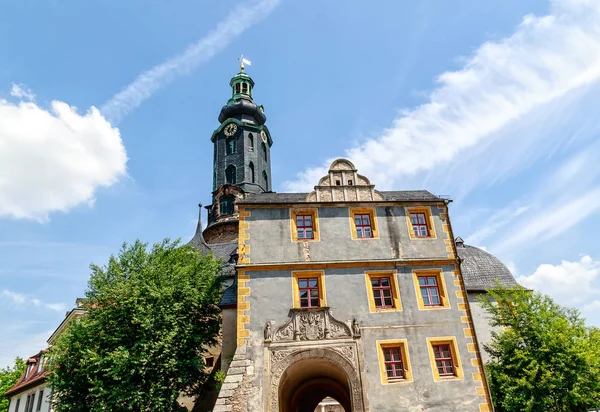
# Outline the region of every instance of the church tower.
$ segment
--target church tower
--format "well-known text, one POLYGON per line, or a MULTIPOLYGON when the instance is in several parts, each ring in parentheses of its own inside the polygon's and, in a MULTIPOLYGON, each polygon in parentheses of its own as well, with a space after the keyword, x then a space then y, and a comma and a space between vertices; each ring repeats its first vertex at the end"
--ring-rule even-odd
POLYGON ((259 193, 271 191, 271 162, 270 149, 273 142, 266 124, 266 117, 263 106, 253 102, 254 81, 245 73, 243 62, 239 72, 231 79, 230 84, 232 92, 231 97, 221 110, 218 119, 221 125, 212 133, 211 140, 214 146, 212 203, 208 208, 208 224, 203 236, 208 243, 217 243, 237 241, 239 214, 238 216, 237 200, 242 199, 246 193, 259 193))

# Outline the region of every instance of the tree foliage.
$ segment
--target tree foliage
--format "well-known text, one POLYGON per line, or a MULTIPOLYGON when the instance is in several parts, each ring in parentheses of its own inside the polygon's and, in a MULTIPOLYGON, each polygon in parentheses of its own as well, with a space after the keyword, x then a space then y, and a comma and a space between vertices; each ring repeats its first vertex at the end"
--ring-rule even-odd
POLYGON ((548 412, 570 412, 585 411, 589 408, 600 406, 600 331, 593 327, 587 327, 577 310, 560 306, 546 295, 517 288, 498 287, 480 300, 490 317, 491 325, 498 327, 492 334, 492 340, 485 348, 492 358, 486 368, 496 412, 548 412))
POLYGON ((13 386, 15 385, 25 370, 26 364, 24 360, 18 357, 17 357, 13 366, 0 369, 0 412, 4 412, 8 411, 9 399, 4 396, 7 391, 13 386))
POLYGON ((181 392, 196 396, 210 378, 203 367, 202 348, 216 343, 219 330, 219 310, 217 306, 221 290, 220 263, 211 256, 200 256, 193 248, 166 240, 147 251, 147 245, 139 241, 129 246, 125 243, 117 256, 112 256, 106 266, 91 265, 92 272, 87 291, 87 315, 73 322, 51 350, 52 364, 49 380, 53 390, 56 411, 176 411, 181 409, 176 400, 181 392))

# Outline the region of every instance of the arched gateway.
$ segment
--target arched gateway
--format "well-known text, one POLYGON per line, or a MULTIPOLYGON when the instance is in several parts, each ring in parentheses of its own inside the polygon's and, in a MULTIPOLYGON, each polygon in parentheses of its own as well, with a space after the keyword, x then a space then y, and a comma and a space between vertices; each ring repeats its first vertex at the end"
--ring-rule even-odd
POLYGON ((315 311, 293 311, 290 321, 278 329, 274 335, 272 343, 268 338, 270 362, 270 412, 313 412, 319 403, 326 397, 330 397, 338 401, 346 412, 363 412, 365 409, 357 346, 360 336, 354 334, 349 326, 334 319, 330 314, 328 308, 322 308, 315 311))
POLYGON ((272 378, 272 412, 313 412, 322 399, 328 396, 338 401, 347 412, 360 412, 364 411, 360 376, 354 364, 342 354, 354 358, 354 349, 350 346, 337 346, 324 348, 313 348, 290 352, 281 361, 276 363, 272 378))

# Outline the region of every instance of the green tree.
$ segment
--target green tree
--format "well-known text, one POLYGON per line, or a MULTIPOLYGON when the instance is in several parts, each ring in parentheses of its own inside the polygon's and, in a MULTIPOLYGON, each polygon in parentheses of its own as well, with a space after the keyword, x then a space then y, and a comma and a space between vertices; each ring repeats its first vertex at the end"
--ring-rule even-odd
POLYGON ((484 347, 491 357, 491 362, 485 366, 496 412, 572 412, 585 411, 590 407, 600 406, 600 331, 596 328, 587 326, 576 309, 563 307, 555 303, 549 296, 519 288, 508 288, 498 287, 480 300, 490 317, 491 325, 499 327, 492 335, 492 341, 484 347))
POLYGON ((183 392, 193 396, 199 394, 210 377, 203 368, 202 348, 216 343, 219 330, 220 311, 217 305, 221 293, 220 263, 211 256, 200 256, 193 248, 166 240, 147 251, 147 244, 137 241, 132 245, 124 244, 117 256, 112 256, 106 266, 91 265, 92 272, 87 291, 87 315, 73 322, 51 350, 51 372, 49 380, 53 390, 56 411, 172 411, 183 410, 175 399, 183 392))
POLYGON ((25 370, 26 364, 24 360, 18 357, 15 359, 15 363, 13 367, 7 367, 0 369, 0 412, 4 412, 8 411, 9 401, 4 395, 12 386, 14 386, 25 370))

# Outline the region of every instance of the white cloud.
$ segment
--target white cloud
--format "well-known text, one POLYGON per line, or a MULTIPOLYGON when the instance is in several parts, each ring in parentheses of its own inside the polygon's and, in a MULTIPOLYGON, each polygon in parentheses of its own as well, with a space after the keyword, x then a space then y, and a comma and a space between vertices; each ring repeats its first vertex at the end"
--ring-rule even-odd
POLYGON ((523 206, 513 206, 499 210, 499 211, 492 215, 490 219, 476 231, 468 236, 465 243, 472 244, 477 244, 493 235, 507 224, 530 209, 531 206, 525 205, 523 206))
POLYGON ((117 122, 128 113, 136 108, 158 90, 173 80, 178 76, 187 74, 212 57, 227 46, 237 37, 271 13, 281 0, 261 0, 247 4, 243 4, 236 8, 208 34, 197 42, 188 47, 183 53, 168 60, 139 75, 133 82, 102 106, 101 110, 103 114, 113 122, 117 122))
MULTIPOLYGON (((383 187, 390 187, 400 178, 447 163, 465 150, 486 141, 496 132, 535 109, 582 86, 592 84, 600 78, 600 26, 596 23, 600 18, 600 2, 587 0, 556 0, 551 3, 551 13, 545 17, 526 16, 516 31, 510 36, 498 42, 488 42, 481 45, 460 70, 444 73, 438 77, 439 86, 429 95, 429 102, 411 110, 404 111, 382 135, 346 151, 345 156, 353 160, 361 172, 383 187)), ((317 171, 310 169, 298 174, 296 180, 284 184, 286 190, 310 190, 327 168, 327 163, 317 171)))
POLYGON ((26 359, 30 356, 37 354, 39 351, 48 347, 46 341, 54 331, 54 329, 35 333, 39 328, 39 324, 34 324, 23 322, 21 325, 8 325, 2 326, 2 334, 3 338, 0 342, 0 368, 14 365, 14 361, 17 356, 26 359), (27 328, 22 327, 24 323, 27 328))
POLYGON ((595 296, 600 296, 600 261, 594 261, 590 256, 585 255, 578 261, 572 262, 563 260, 559 265, 545 264, 540 265, 532 275, 519 277, 517 281, 524 286, 547 294, 553 297, 560 303, 566 305, 577 305, 582 308, 589 300, 595 296))
POLYGON ((0 296, 4 298, 4 301, 8 301, 8 302, 20 307, 26 306, 30 306, 47 309, 58 312, 64 312, 67 308, 65 304, 59 303, 51 303, 45 302, 39 299, 23 294, 5 289, 0 293, 0 296))
POLYGON ((493 250, 499 253, 522 250, 522 246, 529 244, 534 241, 538 244, 556 237, 584 220, 590 216, 600 211, 600 187, 570 199, 563 198, 552 203, 544 205, 545 209, 536 214, 528 215, 527 218, 512 224, 492 247, 493 250))
POLYGON ((35 219, 41 221, 47 220, 50 212, 66 211, 82 203, 92 204, 95 192, 99 187, 112 185, 125 174, 127 157, 118 129, 112 127, 96 108, 92 107, 84 114, 79 114, 76 109, 63 102, 53 100, 49 110, 45 109, 32 102, 21 102, 14 104, 0 98, 0 175, 0 217, 10 217, 18 219, 35 219))
POLYGON ((13 83, 11 88, 10 95, 17 98, 26 100, 30 101, 34 101, 35 99, 35 95, 32 90, 23 85, 18 85, 13 83))

